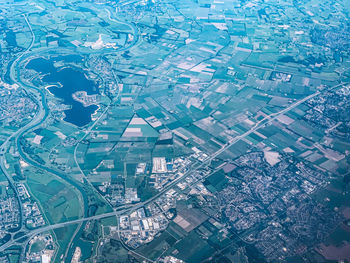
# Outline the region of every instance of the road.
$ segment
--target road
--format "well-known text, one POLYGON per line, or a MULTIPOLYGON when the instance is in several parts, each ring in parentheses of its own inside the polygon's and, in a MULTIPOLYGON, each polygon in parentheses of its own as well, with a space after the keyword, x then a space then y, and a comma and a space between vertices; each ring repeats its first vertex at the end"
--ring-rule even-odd
MULTIPOLYGON (((7 152, 12 140, 14 140, 17 148, 23 160, 32 165, 45 170, 61 178, 77 189, 81 193, 84 200, 84 217, 87 217, 87 199, 85 191, 78 183, 71 179, 66 175, 53 169, 40 165, 28 157, 22 150, 20 143, 20 138, 24 136, 25 133, 33 129, 39 125, 45 120, 49 113, 48 107, 46 103, 45 95, 42 89, 22 83, 19 77, 19 72, 16 73, 16 67, 20 60, 26 55, 30 53, 35 41, 35 35, 26 15, 23 15, 27 25, 31 33, 32 39, 28 48, 17 57, 12 63, 10 69, 10 76, 14 83, 32 90, 34 97, 38 102, 38 111, 31 121, 10 135, 0 146, 0 167, 9 182, 10 186, 14 189, 18 200, 21 214, 22 214, 21 201, 14 183, 12 176, 8 174, 5 162, 5 158, 4 154, 7 152)), ((118 49, 119 52, 125 51, 140 43, 141 41, 139 30, 134 25, 121 22, 122 21, 115 21, 130 26, 134 36, 133 41, 126 47, 118 49)), ((94 127, 107 111, 113 103, 112 101, 110 104, 98 118, 86 131, 82 140, 91 132, 94 127)), ((20 230, 23 231, 23 215, 21 215, 20 230)), ((18 239, 13 240, 14 233, 11 237, 11 243, 20 240, 18 239)), ((76 161, 76 148, 74 154, 74 160, 76 161)), ((32 230, 26 234, 32 236, 32 230)), ((84 174, 79 165, 78 166, 83 176, 84 174)), ((91 188, 95 190, 95 188, 90 184, 91 188)), ((110 12, 108 11, 109 18, 112 20, 110 17, 110 12)), ((86 219, 80 222, 88 221, 86 219)), ((41 50, 46 52, 47 49, 41 50)), ((6 248, 0 250, 1 252, 6 248)), ((18 244, 22 246, 24 244, 18 244)))
MULTIPOLYGON (((23 217, 21 203, 17 189, 11 175, 9 175, 7 169, 5 165, 5 157, 4 155, 7 151, 10 145, 10 141, 15 138, 33 124, 38 123, 43 118, 44 112, 42 102, 39 105, 39 111, 38 113, 31 122, 22 127, 18 130, 10 135, 0 146, 0 168, 6 177, 12 189, 15 191, 19 206, 21 216, 20 221, 20 231, 23 227, 23 217)), ((15 66, 18 62, 32 47, 34 43, 35 39, 33 32, 26 15, 23 15, 28 26, 33 36, 30 44, 27 49, 23 52, 15 59, 11 65, 10 70, 10 75, 15 84, 19 85, 13 77, 14 71, 15 66)))
MULTIPOLYGON (((236 143, 266 125, 269 124, 275 120, 280 116, 286 113, 295 108, 301 104, 317 96, 322 92, 317 91, 316 92, 304 98, 297 101, 286 108, 278 112, 270 114, 263 119, 258 122, 249 130, 243 134, 236 137, 222 147, 221 149, 214 153, 201 163, 191 168, 180 177, 176 179, 169 184, 157 194, 151 198, 143 202, 128 206, 124 207, 120 207, 119 210, 115 211, 84 218, 69 221, 48 226, 33 230, 24 236, 30 238, 38 234, 49 231, 59 228, 74 224, 85 222, 91 220, 96 220, 105 218, 113 216, 119 216, 136 210, 152 202, 165 193, 173 187, 178 183, 196 171, 208 166, 212 160, 236 143)), ((0 253, 13 245, 18 244, 18 241, 24 237, 14 239, 6 243, 0 247, 0 253)), ((350 83, 341 83, 337 85, 330 88, 329 90, 332 90, 350 83)))
MULTIPOLYGON (((32 36, 32 40, 30 44, 27 49, 23 52, 15 59, 11 65, 10 70, 10 74, 11 78, 14 82, 16 84, 20 86, 20 84, 16 82, 15 78, 13 77, 14 71, 15 66, 22 57, 29 52, 29 51, 32 47, 35 41, 35 36, 33 32, 29 22, 26 16, 27 15, 23 15, 28 26, 31 32, 32 36)), ((29 123, 18 130, 14 133, 9 136, 2 144, 0 147, 0 153, 4 153, 6 150, 8 146, 8 144, 13 138, 19 134, 29 126, 31 125, 31 123, 37 121, 35 120, 41 117, 42 113, 42 109, 40 109, 36 119, 33 120, 29 123)))
MULTIPOLYGON (((5 165, 5 154, 8 150, 11 145, 11 141, 14 140, 17 148, 23 160, 35 166, 37 166, 34 162, 25 155, 21 148, 20 143, 20 138, 27 132, 37 126, 41 124, 45 120, 48 115, 48 108, 43 90, 33 86, 29 86, 26 84, 22 83, 18 75, 18 71, 16 75, 16 67, 19 62, 25 55, 29 54, 32 47, 35 41, 35 36, 31 26, 26 15, 23 15, 27 25, 32 35, 32 39, 30 44, 27 49, 16 58, 12 63, 10 69, 10 77, 14 83, 21 87, 25 87, 31 90, 31 94, 33 95, 33 99, 37 101, 38 108, 36 114, 31 121, 13 133, 4 141, 0 147, 0 168, 3 172, 9 182, 10 185, 14 190, 19 203, 20 215, 20 227, 17 233, 20 231, 25 231, 23 223, 24 214, 23 216, 21 201, 16 187, 15 186, 14 181, 11 175, 9 175, 7 169, 5 165)), ((12 240, 15 233, 13 233, 11 239, 12 240)), ((87 204, 84 204, 84 207, 87 208, 87 204)))

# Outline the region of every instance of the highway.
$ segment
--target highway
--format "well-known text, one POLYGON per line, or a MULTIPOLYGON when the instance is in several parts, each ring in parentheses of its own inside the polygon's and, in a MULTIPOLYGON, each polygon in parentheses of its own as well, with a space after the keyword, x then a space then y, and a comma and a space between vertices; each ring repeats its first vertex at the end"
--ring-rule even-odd
MULTIPOLYGON (((14 82, 16 84, 20 87, 20 84, 16 82, 15 78, 13 77, 14 71, 15 66, 22 57, 29 52, 29 51, 32 47, 35 41, 35 36, 30 25, 26 15, 23 15, 27 24, 28 25, 32 35, 32 40, 30 44, 27 49, 18 56, 12 63, 10 69, 10 74, 11 78, 14 82)), ((6 140, 0 147, 0 154, 5 152, 11 139, 12 139, 19 134, 24 130, 26 130, 29 125, 30 127, 32 123, 35 122, 42 117, 42 107, 39 111, 39 113, 34 120, 33 120, 29 123, 18 130, 9 136, 6 140)))
MULTIPOLYGON (((275 120, 280 116, 288 112, 303 103, 319 95, 321 91, 316 91, 316 92, 306 97, 295 102, 286 108, 278 112, 270 114, 263 119, 258 122, 249 130, 243 134, 238 136, 234 138, 219 150, 210 156, 200 164, 190 168, 180 177, 176 179, 170 183, 163 189, 157 194, 151 198, 143 202, 132 205, 118 208, 119 210, 84 218, 73 220, 52 225, 33 230, 28 233, 23 237, 11 240, 0 247, 0 253, 13 245, 21 244, 17 242, 24 237, 30 238, 38 234, 53 230, 59 228, 74 224, 85 222, 91 220, 96 220, 105 218, 113 216, 119 216, 136 210, 152 202, 165 193, 173 187, 178 183, 196 171, 204 168, 209 165, 212 160, 236 143, 266 125, 269 124, 275 120)), ((347 84, 349 83, 341 83, 337 85, 330 88, 329 90, 332 90, 347 84)))
MULTIPOLYGON (((77 219, 51 225, 28 231, 25 235, 18 238, 10 238, 12 239, 0 247, 0 253, 14 245, 25 246, 29 239, 36 235, 71 225, 80 225, 77 229, 76 233, 83 223, 92 220, 96 220, 130 213, 153 202, 177 184, 195 172, 207 167, 210 165, 211 161, 227 150, 235 144, 266 125, 270 124, 280 116, 288 112, 297 107, 301 104, 319 95, 323 91, 317 91, 306 97, 296 101, 287 107, 275 113, 270 114, 254 124, 249 130, 244 133, 233 138, 217 151, 206 158, 203 162, 193 164, 178 171, 179 177, 168 184, 158 193, 146 201, 135 204, 122 206, 113 211, 88 217, 86 212, 87 208, 87 204, 85 196, 84 186, 73 179, 68 175, 37 163, 28 157, 23 151, 20 144, 20 138, 24 136, 27 132, 42 124, 48 115, 49 111, 46 103, 45 94, 42 89, 33 86, 23 85, 18 77, 19 71, 15 77, 16 67, 21 59, 31 51, 35 41, 35 36, 31 26, 26 15, 23 15, 32 35, 32 39, 28 48, 15 59, 11 65, 10 70, 10 77, 15 83, 18 78, 17 84, 21 86, 26 86, 34 91, 32 93, 38 104, 38 111, 32 120, 9 136, 0 146, 0 168, 4 173, 10 184, 14 189, 20 204, 21 204, 12 176, 8 174, 4 155, 8 150, 13 139, 20 155, 27 163, 45 170, 65 180, 73 187, 77 188, 83 196, 84 201, 84 217, 77 219), (28 239, 24 242, 18 242, 24 238, 28 239)), ((80 142, 86 138, 112 105, 113 100, 99 116, 84 132, 84 134, 74 149, 74 160, 80 172, 92 189, 96 190, 87 179, 77 160, 77 148, 80 142)), ((139 30, 135 25, 119 21, 111 17, 111 13, 108 9, 104 9, 107 13, 109 20, 129 26, 134 37, 129 45, 118 49, 117 52, 123 52, 137 45, 142 41, 139 30)), ((134 0, 127 0, 122 3, 126 5, 135 2, 134 0)), ((341 83, 329 89, 335 89, 345 84, 341 83)), ((23 229, 23 223, 20 228, 23 229)))
MULTIPOLYGON (((14 190, 19 203, 20 213, 22 214, 21 203, 16 187, 15 187, 13 178, 8 173, 5 164, 5 154, 10 146, 12 140, 14 140, 17 148, 23 160, 32 165, 45 170, 52 174, 61 178, 77 189, 81 193, 84 200, 84 219, 87 215, 87 198, 84 189, 75 181, 68 176, 58 171, 41 165, 29 158, 22 150, 20 143, 20 138, 24 136, 25 133, 33 129, 44 122, 49 113, 44 92, 42 89, 22 83, 19 77, 19 72, 15 73, 17 64, 25 55, 30 54, 30 51, 35 42, 35 35, 29 22, 27 16, 23 14, 26 23, 31 33, 32 37, 30 44, 27 49, 18 56, 12 63, 10 69, 10 76, 14 83, 21 87, 23 86, 31 89, 35 99, 37 100, 39 108, 37 113, 31 121, 10 135, 0 146, 0 168, 3 172, 9 182, 10 185, 14 190)), ((130 26, 134 36, 134 38, 130 45, 127 46, 118 50, 119 52, 127 50, 140 43, 141 39, 139 36, 139 30, 134 25, 125 23, 120 21, 114 21, 116 22, 125 24, 130 26)), ((104 115, 113 103, 113 100, 98 118, 86 131, 82 141, 91 132, 94 127, 104 115)), ((11 242, 5 244, 13 244, 13 241, 21 246, 24 245, 15 242, 22 238, 13 240, 13 237, 15 233, 11 234, 11 242)), ((20 231, 25 231, 22 221, 23 221, 23 215, 21 214, 20 223, 20 231)), ((31 231, 21 237, 32 236, 33 231, 31 231)), ((76 161, 76 147, 74 153, 74 160, 76 161)), ((77 162, 76 162, 81 173, 84 174, 77 162)), ((4 251, 6 248, 1 247, 0 251, 4 251)), ((45 51, 50 50, 47 48, 40 51, 45 51)), ((60 228, 59 224, 58 226, 51 229, 60 228)), ((91 184, 92 190, 96 190, 91 184)), ((109 17, 110 17, 110 13, 107 9, 109 17)), ((81 222, 88 221, 86 220, 82 220, 81 222)))
MULTIPOLYGON (((23 217, 21 203, 17 189, 15 186, 12 176, 9 175, 6 167, 5 166, 5 157, 4 155, 7 151, 10 145, 10 141, 15 138, 24 131, 28 129, 33 124, 40 123, 40 121, 43 117, 44 113, 42 102, 39 106, 39 111, 32 121, 28 123, 13 133, 1 144, 0 149, 0 168, 6 177, 12 189, 15 191, 17 200, 18 200, 21 217, 20 220, 20 231, 23 227, 23 217)), ((32 47, 34 43, 35 39, 33 32, 26 15, 23 15, 28 26, 33 35, 32 40, 30 44, 27 49, 18 56, 12 63, 10 69, 10 75, 15 84, 20 85, 15 80, 15 78, 13 78, 13 74, 15 66, 18 62, 32 47)))

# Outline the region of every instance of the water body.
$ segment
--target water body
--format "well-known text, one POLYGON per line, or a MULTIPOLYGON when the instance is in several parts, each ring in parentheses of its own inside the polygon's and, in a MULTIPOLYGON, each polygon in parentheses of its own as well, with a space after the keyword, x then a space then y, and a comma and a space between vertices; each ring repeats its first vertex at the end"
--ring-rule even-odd
POLYGON ((36 58, 29 62, 26 67, 34 70, 45 75, 43 78, 44 83, 56 85, 48 88, 49 91, 57 97, 63 100, 63 103, 71 106, 71 109, 64 111, 66 116, 64 119, 65 121, 81 127, 91 122, 91 115, 99 108, 95 105, 93 105, 86 107, 81 103, 73 99, 72 95, 78 91, 84 91, 89 95, 93 95, 99 93, 95 82, 86 78, 85 74, 80 69, 69 67, 61 69, 54 68, 54 63, 60 59, 51 58, 53 59, 36 58))

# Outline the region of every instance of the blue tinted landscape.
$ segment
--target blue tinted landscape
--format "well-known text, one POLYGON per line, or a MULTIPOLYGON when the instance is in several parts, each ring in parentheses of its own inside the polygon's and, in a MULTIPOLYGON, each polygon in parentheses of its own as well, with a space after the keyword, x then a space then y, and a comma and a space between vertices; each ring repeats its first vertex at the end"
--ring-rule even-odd
POLYGON ((350 263, 350 0, 106 0, 85 1, 77 0, 7 0, 0 3, 0 263, 142 263, 146 262, 169 263, 350 263))

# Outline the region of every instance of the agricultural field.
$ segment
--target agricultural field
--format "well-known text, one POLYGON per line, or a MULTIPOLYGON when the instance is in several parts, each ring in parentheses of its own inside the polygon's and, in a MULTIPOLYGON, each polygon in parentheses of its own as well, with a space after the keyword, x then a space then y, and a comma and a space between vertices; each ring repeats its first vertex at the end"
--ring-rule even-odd
POLYGON ((239 262, 350 262, 350 63, 350 6, 347 0, 244 0, 121 0, 117 1, 45 0, 6 0, 0 4, 0 262, 88 263, 95 262, 158 262, 162 263, 239 262))

